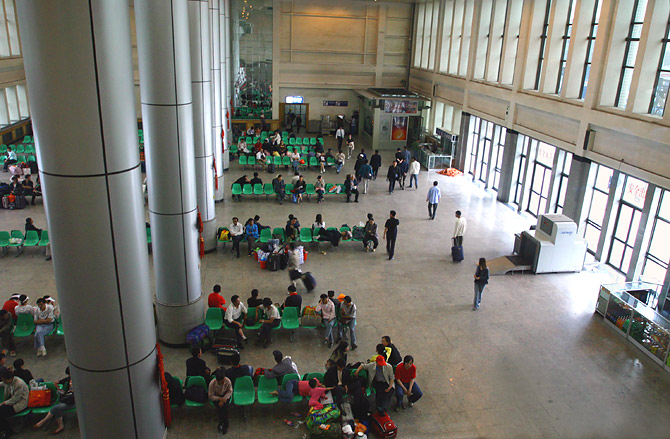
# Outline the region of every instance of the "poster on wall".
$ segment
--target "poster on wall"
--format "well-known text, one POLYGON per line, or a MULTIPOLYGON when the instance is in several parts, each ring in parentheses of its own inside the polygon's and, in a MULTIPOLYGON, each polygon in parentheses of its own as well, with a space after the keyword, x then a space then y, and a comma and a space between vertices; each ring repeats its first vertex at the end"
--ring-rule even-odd
POLYGON ((396 141, 402 141, 407 140, 408 117, 394 116, 393 118, 393 122, 391 136, 391 140, 396 141))
POLYGON ((385 99, 384 102, 384 109, 385 113, 417 113, 418 109, 418 101, 398 100, 393 100, 385 99))

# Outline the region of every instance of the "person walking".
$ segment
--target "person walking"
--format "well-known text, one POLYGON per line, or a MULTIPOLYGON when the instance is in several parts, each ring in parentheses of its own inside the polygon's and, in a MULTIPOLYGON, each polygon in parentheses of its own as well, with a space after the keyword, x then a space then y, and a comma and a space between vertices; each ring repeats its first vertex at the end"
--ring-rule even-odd
POLYGON ((467 223, 460 210, 458 210, 454 213, 456 218, 454 232, 453 236, 456 246, 462 246, 463 242, 463 237, 467 227, 467 223))
POLYGON ((414 186, 417 190, 418 188, 418 177, 420 170, 420 163, 414 158, 412 158, 411 161, 409 168, 410 181, 409 188, 412 188, 412 182, 414 182, 414 186))
POLYGON ((397 228, 399 224, 399 220, 396 217, 396 211, 391 210, 389 219, 386 220, 384 231, 383 238, 386 239, 387 247, 388 259, 393 261, 394 257, 394 252, 397 235, 397 228))
POLYGON ((359 181, 363 182, 363 193, 366 194, 368 189, 369 181, 373 178, 374 174, 372 167, 368 163, 367 159, 364 159, 363 163, 360 167, 358 171, 358 175, 357 177, 359 181))
POLYGON ((397 161, 394 161, 389 168, 387 172, 387 180, 389 183, 389 194, 392 194, 395 188, 396 181, 398 180, 399 174, 398 165, 397 161))
POLYGON ((336 139, 338 144, 338 152, 342 154, 342 144, 345 136, 345 132, 343 128, 339 127, 336 131, 335 136, 336 139))
POLYGON ((370 163, 371 168, 372 166, 373 174, 373 179, 376 180, 379 168, 380 168, 382 163, 381 156, 379 153, 379 150, 375 150, 375 153, 371 156, 370 163))
POLYGON ((435 219, 436 210, 441 197, 441 192, 438 186, 438 181, 434 181, 432 186, 429 190, 427 196, 428 207, 429 217, 432 221, 435 219))
POLYGON ((488 282, 489 276, 489 270, 485 258, 480 258, 477 267, 476 271, 474 275, 474 299, 473 310, 478 310, 480 306, 481 299, 483 291, 485 287, 488 282))

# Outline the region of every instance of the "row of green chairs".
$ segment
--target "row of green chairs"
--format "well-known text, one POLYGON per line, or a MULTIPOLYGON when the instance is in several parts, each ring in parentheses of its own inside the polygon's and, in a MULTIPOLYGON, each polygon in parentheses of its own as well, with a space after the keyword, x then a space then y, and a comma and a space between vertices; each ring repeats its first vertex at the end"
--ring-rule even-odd
MULTIPOLYGON (((297 308, 291 307, 287 307, 280 311, 281 315, 280 325, 272 329, 275 330, 284 329, 289 330, 290 340, 294 342, 294 331, 300 327, 300 310, 297 308)), ((223 328, 223 312, 221 308, 209 308, 206 313, 205 324, 213 331, 217 331, 223 328)), ((250 325, 245 324, 245 329, 250 330, 260 330, 261 324, 258 320, 254 324, 250 325)), ((247 314, 251 316, 256 314, 256 307, 248 307, 247 314)))
MULTIPOLYGON (((19 338, 27 337, 33 334, 35 330, 34 317, 32 314, 18 314, 16 323, 13 329, 13 336, 19 338)), ((64 335, 61 319, 57 318, 54 323, 54 327, 52 331, 45 335, 50 335, 54 334, 60 335, 64 335)))
POLYGON ((0 153, 7 153, 7 147, 10 146, 12 147, 12 150, 18 154, 26 153, 27 154, 35 154, 36 152, 34 144, 22 144, 8 145, 4 144, 0 145, 0 153))
MULTIPOLYGON (((13 414, 13 418, 22 418, 30 414, 43 415, 47 414, 52 408, 60 402, 60 396, 56 385, 52 382, 44 382, 43 385, 47 387, 48 390, 50 390, 51 397, 50 404, 44 407, 28 407, 22 411, 14 415, 13 414)), ((4 401, 4 387, 0 387, 0 401, 4 401)), ((76 412, 76 406, 70 409, 65 411, 65 413, 69 413, 76 412)))
MULTIPOLYGON (((26 163, 36 161, 36 155, 17 154, 17 163, 25 162, 26 163)), ((7 158, 8 156, 7 154, 3 154, 1 155, 0 156, 0 162, 4 162, 7 158)))
POLYGON ((11 247, 17 248, 17 256, 22 253, 24 247, 30 247, 39 246, 46 247, 49 243, 48 231, 43 230, 40 236, 36 231, 28 231, 25 235, 19 230, 12 230, 11 233, 6 231, 0 231, 0 248, 2 248, 2 255, 5 255, 11 247), (22 240, 19 242, 10 242, 10 238, 18 239, 22 240))

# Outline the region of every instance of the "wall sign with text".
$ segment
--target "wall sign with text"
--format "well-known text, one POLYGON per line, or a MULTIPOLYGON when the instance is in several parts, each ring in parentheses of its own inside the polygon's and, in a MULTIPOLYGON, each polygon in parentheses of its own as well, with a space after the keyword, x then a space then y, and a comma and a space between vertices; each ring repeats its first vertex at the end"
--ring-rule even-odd
POLYGON ((324 100, 323 102, 323 106, 330 106, 343 107, 347 107, 348 105, 348 101, 340 101, 328 100, 324 100))

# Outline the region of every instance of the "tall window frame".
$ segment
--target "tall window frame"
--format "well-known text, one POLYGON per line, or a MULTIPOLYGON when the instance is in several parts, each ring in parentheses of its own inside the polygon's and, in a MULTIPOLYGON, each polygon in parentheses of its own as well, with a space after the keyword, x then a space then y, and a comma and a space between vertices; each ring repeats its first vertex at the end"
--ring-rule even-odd
POLYGON ((498 191, 502 168, 501 170, 504 152, 506 135, 506 128, 501 126, 496 126, 495 131, 494 140, 492 146, 493 150, 492 155, 493 177, 492 185, 491 186, 493 190, 498 191))
POLYGON ((657 210, 654 219, 648 247, 645 253, 642 271, 642 279, 653 282, 663 283, 667 273, 670 263, 670 249, 667 245, 670 240, 670 190, 663 190, 661 193, 657 210))
POLYGON ((559 63, 557 82, 555 92, 559 96, 561 93, 569 49, 576 4, 576 0, 569 0, 568 13, 564 33, 562 37, 562 46, 561 55, 559 63))
POLYGON ((663 117, 668 95, 670 91, 670 49, 669 45, 670 41, 670 13, 669 15, 664 38, 661 40, 662 46, 659 63, 652 92, 649 109, 649 114, 663 117))
POLYGON ((540 47, 538 63, 534 85, 534 90, 539 90, 541 76, 544 62, 546 46, 546 41, 548 37, 548 29, 552 3, 553 0, 546 0, 546 7, 543 25, 542 28, 542 33, 540 36, 540 47))
POLYGON ((530 213, 532 216, 536 217, 545 212, 548 204, 550 195, 549 190, 551 185, 553 160, 553 155, 551 159, 551 164, 541 161, 540 156, 541 146, 545 145, 549 147, 553 148, 553 154, 556 154, 557 148, 554 146, 531 138, 531 142, 535 142, 536 146, 535 151, 535 158, 532 164, 532 170, 529 195, 526 205, 526 212, 530 213))
POLYGON ((531 139, 527 136, 523 136, 523 142, 521 148, 521 152, 519 156, 519 164, 518 171, 516 179, 516 186, 514 194, 513 204, 520 206, 523 190, 524 183, 526 174, 525 169, 529 154, 530 148, 530 143, 531 139))
POLYGON ((483 119, 475 116, 471 116, 470 123, 470 135, 468 139, 469 158, 469 162, 467 166, 468 174, 471 174, 474 179, 475 177, 476 168, 477 160, 477 154, 479 145, 480 135, 480 130, 483 119))
POLYGON ((560 215, 563 211, 563 210, 567 193, 567 189, 573 154, 569 152, 565 152, 563 158, 562 163, 559 164, 561 170, 560 174, 558 178, 558 187, 555 207, 553 212, 560 215))
POLYGON ((599 18, 602 4, 601 0, 595 0, 594 9, 589 34, 587 38, 587 47, 584 66, 581 83, 579 99, 585 99, 592 62, 593 53, 597 36, 599 22, 599 18))
POLYGON ((495 129, 495 124, 489 121, 483 120, 480 130, 480 141, 478 149, 478 157, 479 167, 478 174, 479 172, 478 180, 486 184, 486 182, 490 167, 489 159, 490 151, 492 146, 495 129))
POLYGON ((625 109, 627 105, 630 91, 631 84, 638 52, 640 39, 646 13, 647 0, 634 0, 633 11, 628 33, 625 39, 626 43, 620 76, 615 97, 614 106, 618 108, 625 109))
POLYGON ((606 262, 616 270, 623 274, 627 273, 631 265, 637 233, 641 223, 644 203, 644 198, 641 194, 647 191, 648 183, 630 176, 626 175, 624 179, 623 190, 618 204, 612 236, 606 262))

